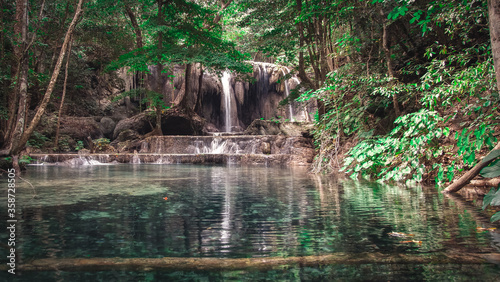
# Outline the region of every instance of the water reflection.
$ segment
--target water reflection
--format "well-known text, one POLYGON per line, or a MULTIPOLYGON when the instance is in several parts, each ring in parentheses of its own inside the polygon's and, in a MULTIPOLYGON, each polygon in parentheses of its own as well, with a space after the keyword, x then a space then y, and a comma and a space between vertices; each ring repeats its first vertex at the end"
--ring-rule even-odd
MULTIPOLYGON (((306 170, 261 167, 171 165, 118 165, 114 166, 86 166, 77 169, 51 166, 31 167, 24 177, 36 187, 36 196, 28 185, 20 184, 17 195, 19 253, 22 261, 38 258, 99 257, 158 257, 171 256, 194 257, 230 257, 297 256, 327 254, 339 252, 428 253, 452 250, 463 252, 499 252, 500 246, 497 232, 476 232, 476 226, 489 227, 488 219, 474 207, 444 196, 431 189, 419 187, 410 188, 322 177, 308 174, 306 170), (389 237, 390 232, 412 234, 410 238, 389 237), (421 241, 421 244, 404 242, 410 240, 421 241)), ((6 198, 2 195, 0 208, 5 210, 6 198)), ((0 240, 5 243, 6 237, 2 233, 0 240)))

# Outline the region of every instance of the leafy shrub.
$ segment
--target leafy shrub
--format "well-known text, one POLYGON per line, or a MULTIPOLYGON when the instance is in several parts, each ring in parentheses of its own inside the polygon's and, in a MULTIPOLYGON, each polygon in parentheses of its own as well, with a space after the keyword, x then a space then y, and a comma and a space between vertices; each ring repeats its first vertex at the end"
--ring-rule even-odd
POLYGON ((84 149, 85 146, 84 145, 83 141, 79 140, 77 142, 77 146, 75 148, 76 152, 77 151, 84 149))
POLYGON ((31 164, 33 160, 30 156, 26 155, 25 155, 21 156, 21 157, 18 162, 20 164, 25 164, 23 165, 31 164))
POLYGON ((44 146, 45 142, 49 141, 50 139, 44 135, 37 131, 34 131, 32 134, 30 139, 28 140, 26 145, 29 147, 32 147, 40 149, 40 148, 44 146))
POLYGON ((106 138, 98 138, 100 139, 93 140, 95 152, 106 151, 104 150, 108 149, 110 142, 110 140, 106 138))
POLYGON ((429 160, 444 153, 439 144, 439 139, 449 135, 449 128, 439 126, 443 120, 437 112, 422 109, 418 112, 405 115, 397 118, 395 122, 396 126, 387 137, 379 137, 372 139, 363 140, 349 151, 349 156, 345 159, 343 168, 347 173, 351 173, 353 177, 361 176, 378 178, 383 181, 388 180, 400 181, 405 180, 409 180, 417 182, 421 182, 428 166, 429 160))

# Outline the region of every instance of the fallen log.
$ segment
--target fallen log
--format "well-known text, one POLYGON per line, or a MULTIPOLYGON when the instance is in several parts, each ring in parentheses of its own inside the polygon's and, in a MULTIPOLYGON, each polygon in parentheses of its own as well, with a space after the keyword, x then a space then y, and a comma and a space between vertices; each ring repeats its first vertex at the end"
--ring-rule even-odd
MULTIPOLYGON (((19 265, 18 270, 23 271, 97 271, 114 270, 145 271, 168 270, 211 271, 225 271, 251 269, 258 270, 269 270, 285 266, 315 266, 341 264, 355 265, 360 264, 482 264, 493 263, 500 264, 500 253, 458 253, 416 254, 393 254, 371 253, 338 253, 327 255, 295 257, 217 258, 189 258, 175 257, 153 258, 53 258, 39 259, 19 265)), ((3 264, 1 268, 8 266, 3 264)))
MULTIPOLYGON (((478 163, 470 170, 463 175, 457 180, 443 190, 442 193, 451 193, 459 191, 460 189, 466 185, 474 178, 479 174, 481 170, 495 160, 494 158, 492 159, 487 160, 489 161, 481 161, 478 163)), ((500 148, 500 141, 499 143, 490 151, 499 150, 500 148)))
POLYGON ((477 187, 498 187, 500 184, 500 178, 494 178, 490 179, 474 180, 470 180, 470 184, 477 187))

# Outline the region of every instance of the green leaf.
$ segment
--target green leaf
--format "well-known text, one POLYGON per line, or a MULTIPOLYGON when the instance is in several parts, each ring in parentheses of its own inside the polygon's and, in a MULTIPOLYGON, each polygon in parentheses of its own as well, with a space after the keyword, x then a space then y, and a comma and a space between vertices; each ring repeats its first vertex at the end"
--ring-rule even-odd
POLYGON ((488 206, 486 205, 496 206, 500 206, 500 189, 498 189, 495 193, 495 188, 492 188, 488 194, 483 198, 483 210, 488 206))
POLYGON ((494 221, 500 220, 500 212, 495 213, 493 216, 492 216, 490 220, 492 222, 496 222, 494 221))
POLYGON ((488 193, 488 194, 484 196, 483 200, 483 204, 482 208, 483 210, 490 204, 494 197, 496 193, 495 188, 492 188, 488 193))
POLYGON ((495 160, 491 165, 484 168, 480 171, 480 175, 483 177, 488 178, 492 178, 500 176, 500 160, 495 160))
POLYGON ((498 150, 494 150, 489 153, 486 157, 482 159, 482 162, 487 162, 500 156, 500 149, 498 150))
POLYGON ((465 163, 472 164, 474 162, 475 158, 475 154, 476 153, 472 152, 471 153, 465 156, 464 155, 464 159, 465 163))

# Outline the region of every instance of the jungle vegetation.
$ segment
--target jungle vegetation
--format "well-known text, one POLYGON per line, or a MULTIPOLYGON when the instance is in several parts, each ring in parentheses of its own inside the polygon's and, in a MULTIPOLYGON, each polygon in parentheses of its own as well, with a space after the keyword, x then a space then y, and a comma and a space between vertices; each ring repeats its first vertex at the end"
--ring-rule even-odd
MULTIPOLYGON (((57 112, 63 100, 59 93, 70 92, 77 93, 92 83, 93 75, 126 67, 146 74, 148 65, 157 65, 165 73, 172 64, 185 64, 187 70, 193 67, 214 70, 230 69, 241 72, 250 70, 244 60, 266 61, 290 67, 302 82, 289 98, 301 102, 317 100, 315 139, 318 153, 313 170, 319 172, 342 170, 353 177, 364 177, 376 180, 412 183, 436 183, 439 187, 452 182, 478 164, 491 151, 483 177, 498 177, 500 163, 498 159, 499 115, 498 73, 494 72, 500 55, 499 43, 500 13, 498 0, 244 0, 146 0, 139 1, 54 0, 1 0, 0 5, 0 93, 1 155, 17 158, 46 111, 57 112), (65 79, 57 79, 65 59, 68 65, 65 79)), ((162 89, 147 89, 149 104, 160 115, 165 105, 162 101, 162 89)), ((187 89, 178 107, 183 107, 197 89, 187 89)))

